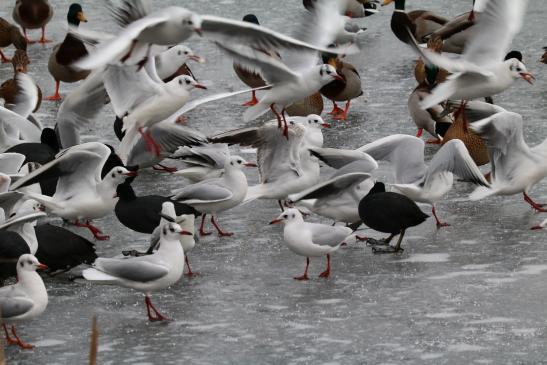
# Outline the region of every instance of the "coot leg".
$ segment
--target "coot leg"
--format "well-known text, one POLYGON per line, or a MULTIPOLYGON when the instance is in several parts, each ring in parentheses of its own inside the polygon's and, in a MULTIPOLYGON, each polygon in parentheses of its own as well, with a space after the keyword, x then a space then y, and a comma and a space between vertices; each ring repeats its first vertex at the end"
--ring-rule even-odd
POLYGON ((378 240, 377 240, 373 238, 367 238, 366 240, 368 245, 373 246, 385 246, 389 245, 389 244, 395 235, 396 234, 391 234, 389 237, 378 240))
POLYGON ((395 253, 404 251, 405 250, 400 247, 405 233, 405 230, 401 230, 396 246, 377 247, 373 247, 372 249, 373 253, 378 254, 391 253, 395 253))
POLYGON ((307 273, 308 273, 309 261, 309 257, 306 257, 306 265, 304 274, 301 276, 294 277, 295 280, 309 280, 307 273))

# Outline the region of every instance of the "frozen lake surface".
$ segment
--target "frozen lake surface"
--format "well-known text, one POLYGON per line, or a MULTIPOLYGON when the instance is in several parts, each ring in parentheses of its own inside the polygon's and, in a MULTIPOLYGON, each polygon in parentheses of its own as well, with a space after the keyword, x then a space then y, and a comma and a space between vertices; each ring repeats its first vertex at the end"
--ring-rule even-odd
MULTIPOLYGON (((20 325, 19 334, 38 347, 28 352, 11 347, 5 350, 9 364, 79 364, 86 363, 92 315, 99 315, 100 364, 251 364, 274 363, 307 364, 529 364, 546 362, 547 318, 547 232, 529 230, 546 216, 533 213, 520 196, 487 199, 476 204, 465 199, 473 187, 458 182, 445 200, 436 206, 440 216, 453 225, 437 231, 432 219, 407 232, 402 255, 375 255, 360 243, 339 250, 333 257, 333 276, 327 280, 316 278, 325 266, 324 260, 312 259, 310 282, 298 282, 291 278, 303 271, 305 260, 292 254, 283 244, 281 228, 266 224, 279 214, 276 202, 260 200, 220 215, 220 223, 237 234, 231 238, 208 237, 200 241, 190 255, 192 266, 202 276, 182 280, 170 289, 153 295, 153 301, 172 321, 164 325, 146 321, 143 295, 128 289, 71 283, 65 277, 45 278, 50 297, 49 305, 42 318, 20 325)), ((413 134, 417 131, 406 110, 407 97, 416 84, 413 75, 414 53, 396 39, 388 26, 393 6, 358 22, 367 28, 362 53, 348 58, 362 74, 364 95, 353 103, 349 119, 326 131, 326 146, 353 148, 394 133, 413 134)), ((538 81, 532 87, 521 81, 494 101, 506 108, 523 114, 526 140, 535 145, 547 137, 544 125, 547 112, 547 66, 537 62, 542 53, 547 1, 531 0, 522 32, 513 43, 538 81)), ((157 7, 173 3, 201 12, 238 18, 251 11, 269 28, 286 31, 294 29, 303 10, 300 0, 235 0, 155 1, 157 7)), ((242 89, 229 60, 209 42, 195 37, 187 44, 210 61, 205 65, 190 65, 199 80, 208 80, 218 91, 242 89)), ((189 124, 209 134, 245 126, 241 116, 247 95, 200 108, 189 114, 189 124)), ((145 248, 149 237, 129 231, 111 215, 95 223, 111 236, 111 241, 96 243, 99 256, 112 256, 127 248, 145 248)), ((52 94, 54 83, 47 71, 47 60, 54 44, 29 46, 30 72, 46 94, 52 94)), ((142 172, 134 184, 138 192, 166 194, 185 183, 171 175, 142 172)), ((450 17, 468 10, 471 0, 408 0, 409 9, 424 8, 450 17)), ((92 29, 116 30, 99 1, 81 1, 89 22, 83 26, 92 29)), ((114 141, 112 112, 107 108, 84 135, 85 140, 114 141)), ((58 43, 63 39, 69 1, 53 0, 56 12, 47 34, 58 43)), ((52 124, 59 104, 44 101, 38 115, 47 126, 52 124)), ((541 183, 531 193, 539 201, 547 200, 547 184, 541 183)), ((12 0, 0 0, 0 16, 11 18, 12 0)), ((11 76, 11 66, 5 64, 0 66, 1 80, 11 76)), ((248 173, 250 183, 257 183, 256 170, 248 173)), ((60 92, 65 93, 76 86, 63 84, 60 92)), ((439 147, 427 146, 428 157, 439 147)), ((30 31, 31 39, 37 38, 40 32, 30 31)), ((376 238, 383 235, 366 232, 376 238)))

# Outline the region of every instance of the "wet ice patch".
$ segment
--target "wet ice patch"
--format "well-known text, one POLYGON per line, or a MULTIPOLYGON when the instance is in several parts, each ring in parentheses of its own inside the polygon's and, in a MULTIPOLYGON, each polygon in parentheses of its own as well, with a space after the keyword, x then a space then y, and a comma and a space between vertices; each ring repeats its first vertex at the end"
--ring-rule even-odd
POLYGON ((547 265, 523 265, 520 271, 516 272, 516 274, 527 275, 538 275, 547 270, 547 265))
POLYGON ((468 264, 470 265, 465 265, 461 267, 462 269, 467 270, 482 270, 487 268, 493 265, 494 264, 468 264))
POLYGON ((500 317, 490 317, 492 318, 488 318, 479 320, 475 320, 467 322, 467 324, 483 324, 502 323, 510 323, 515 322, 518 320, 514 318, 500 317))
POLYGON ((447 346, 447 350, 451 352, 471 352, 485 350, 486 348, 481 346, 463 343, 458 343, 460 344, 454 344, 447 346))
POLYGON ((228 323, 215 323, 213 324, 203 325, 199 325, 191 326, 187 327, 188 330, 201 331, 208 331, 220 328, 224 328, 230 326, 230 324, 228 323))
POLYGON ((442 353, 425 353, 427 354, 422 354, 420 357, 421 360, 432 360, 437 359, 444 356, 444 354, 442 353))
POLYGON ((474 245, 478 244, 478 240, 460 240, 462 241, 458 241, 458 243, 463 244, 470 245, 474 245))
POLYGON ((397 263, 406 262, 416 263, 419 262, 426 263, 443 262, 447 262, 449 259, 449 254, 445 253, 433 253, 429 254, 412 254, 407 258, 402 260, 392 261, 397 263))
POLYGON ((349 345, 353 342, 350 340, 345 340, 332 338, 327 336, 323 336, 323 337, 317 339, 317 341, 332 343, 349 345))
POLYGON ((463 271, 451 272, 443 275, 435 276, 431 276, 430 279, 435 280, 440 280, 451 279, 463 276, 484 275, 493 274, 493 272, 485 271, 481 270, 478 270, 474 271, 463 271))
POLYGON ((66 343, 66 341, 54 339, 44 339, 46 340, 42 340, 32 343, 37 347, 48 347, 61 345, 66 343))
POLYGON ((339 299, 334 298, 330 299, 325 299, 315 300, 315 303, 323 305, 335 304, 344 302, 344 300, 343 299, 339 299))

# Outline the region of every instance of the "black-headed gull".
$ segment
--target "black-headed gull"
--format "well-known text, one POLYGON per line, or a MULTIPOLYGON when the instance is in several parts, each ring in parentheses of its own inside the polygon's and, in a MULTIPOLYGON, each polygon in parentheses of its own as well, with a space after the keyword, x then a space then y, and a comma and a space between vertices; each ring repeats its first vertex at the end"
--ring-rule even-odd
MULTIPOLYGON (((223 133, 210 138, 210 141, 230 144, 237 143, 243 146, 252 146, 257 148, 257 161, 260 177, 260 184, 249 187, 245 202, 257 199, 277 199, 283 211, 282 200, 286 199, 289 194, 297 193, 319 182, 319 164, 317 159, 310 154, 307 148, 314 147, 310 143, 322 142, 316 137, 308 141, 308 133, 320 132, 321 124, 313 122, 308 128, 307 123, 291 123, 289 118, 288 138, 283 137, 277 130, 277 125, 275 121, 270 121, 259 127, 251 127, 223 133)), ((308 120, 304 118, 299 120, 308 120)))
POLYGON ((327 179, 299 193, 289 195, 289 203, 295 203, 297 208, 302 206, 307 209, 316 214, 332 219, 336 222, 342 222, 350 224, 358 222, 360 220, 358 212, 358 205, 361 200, 369 191, 374 183, 371 177, 368 163, 360 161, 355 161, 338 170, 327 179))
POLYGON ((547 165, 545 161, 547 154, 547 145, 545 141, 533 147, 529 147, 526 143, 523 136, 523 120, 521 115, 513 112, 500 112, 480 121, 470 124, 471 130, 478 134, 486 142, 491 164, 491 186, 478 187, 470 196, 471 200, 478 200, 493 195, 511 195, 523 192, 524 200, 528 203, 538 212, 547 212, 541 205, 532 200, 528 194, 532 187, 547 176, 547 165))
POLYGON ((516 79, 521 78, 532 84, 533 77, 527 70, 523 63, 514 58, 503 61, 514 36, 520 31, 526 9, 527 1, 499 0, 489 0, 478 22, 474 25, 473 36, 468 42, 460 59, 453 59, 426 49, 422 49, 413 41, 414 48, 426 61, 446 70, 452 73, 445 82, 438 85, 421 103, 422 108, 427 109, 447 99, 463 99, 467 100, 499 94, 511 86, 516 79))
POLYGON ((395 176, 395 184, 390 184, 403 194, 415 201, 432 205, 432 213, 436 220, 437 227, 443 227, 449 225, 440 221, 437 216, 434 204, 442 198, 452 187, 454 174, 477 185, 490 186, 471 157, 463 142, 457 139, 451 140, 441 147, 427 166, 424 161, 424 142, 413 136, 397 134, 379 139, 358 149, 368 154, 377 160, 383 160, 392 162, 395 176))
POLYGON ((116 187, 128 177, 137 175, 136 173, 128 170, 122 166, 117 166, 113 168, 101 179, 101 171, 112 151, 105 145, 97 142, 89 142, 80 145, 74 146, 59 153, 55 159, 32 172, 12 185, 10 190, 16 190, 20 187, 35 182, 42 176, 54 175, 59 177, 55 194, 51 197, 31 192, 24 192, 27 196, 43 204, 50 213, 71 221, 76 225, 88 228, 93 234, 96 239, 103 240, 109 237, 101 235, 101 231, 92 225, 89 220, 102 217, 113 211, 118 198, 116 196, 116 187))
POLYGON ((298 40, 255 24, 209 15, 200 15, 184 8, 172 6, 151 12, 143 4, 147 5, 146 1, 131 2, 125 1, 118 6, 110 6, 111 11, 119 24, 126 25, 115 37, 103 40, 89 56, 75 64, 78 68, 87 69, 94 69, 109 63, 117 62, 144 65, 149 57, 155 56, 152 45, 161 45, 168 46, 182 43, 196 33, 217 42, 228 44, 246 44, 252 47, 272 49, 313 50, 325 51, 327 45, 321 47, 298 40))
POLYGON ((18 283, 0 288, 0 317, 2 320, 7 343, 10 345, 17 345, 24 349, 31 349, 33 346, 22 341, 16 333, 15 324, 24 321, 32 319, 42 314, 46 309, 48 302, 48 296, 46 288, 40 275, 36 273, 36 269, 47 269, 46 265, 40 263, 37 258, 30 254, 25 254, 20 256, 17 262, 17 282, 18 283), (10 337, 7 327, 11 323, 11 332, 15 339, 10 337))
POLYGON ((229 154, 228 146, 225 144, 209 144, 205 145, 188 147, 190 146, 179 147, 171 157, 183 161, 187 167, 174 173, 175 175, 184 177, 193 183, 212 178, 218 178, 223 174, 226 158, 229 154))
POLYGON ((166 288, 178 282, 183 273, 184 252, 178 238, 181 235, 194 235, 190 232, 185 231, 178 225, 174 223, 167 223, 162 226, 158 250, 149 255, 136 257, 114 258, 98 258, 92 268, 86 269, 81 273, 86 280, 103 284, 117 285, 137 290, 145 293, 145 302, 147 309, 147 314, 150 321, 164 320, 166 319, 153 305, 149 296, 150 292, 166 288))
POLYGON ((173 222, 179 225, 184 230, 192 233, 192 236, 188 235, 181 235, 179 238, 180 243, 184 251, 185 260, 184 261, 188 271, 183 275, 191 277, 200 274, 192 271, 189 263, 188 254, 195 246, 194 230, 195 216, 192 214, 185 214, 177 215, 175 209, 173 202, 165 202, 162 206, 161 217, 162 219, 160 224, 151 235, 149 252, 153 249, 157 249, 157 245, 159 242, 161 229, 161 225, 169 222, 173 222))
POLYGON ((227 160, 224 169, 224 174, 219 178, 205 180, 195 184, 189 185, 183 188, 174 190, 172 199, 191 206, 198 211, 202 213, 202 219, 200 227, 200 235, 209 235, 210 233, 204 231, 204 227, 205 219, 207 214, 211 214, 211 221, 220 236, 230 236, 234 233, 224 232, 216 222, 215 215, 221 212, 235 207, 242 203, 247 193, 247 179, 242 170, 243 167, 256 167, 255 163, 249 163, 239 156, 227 156, 227 160))
POLYGON ((175 46, 174 46, 159 54, 155 58, 155 65, 157 74, 160 79, 169 81, 178 75, 176 74, 179 69, 190 60, 200 63, 205 63, 205 59, 202 57, 195 54, 190 48, 185 45, 180 44, 175 46))
POLYGON ((308 280, 309 257, 327 256, 327 265, 326 270, 321 273, 319 277, 329 278, 331 269, 330 260, 330 254, 338 249, 345 239, 352 234, 352 229, 345 227, 328 225, 316 223, 309 223, 304 221, 301 213, 297 209, 291 208, 285 210, 275 219, 269 224, 284 223, 284 233, 283 231, 284 242, 291 251, 299 255, 306 257, 306 265, 304 275, 293 278, 297 280, 308 280))
MULTIPOLYGON (((277 117, 279 127, 284 126, 283 134, 287 136, 287 121, 285 117, 285 108, 289 106, 294 102, 305 98, 317 92, 325 85, 335 80, 343 80, 334 67, 328 64, 318 65, 318 55, 316 51, 301 52, 290 54, 282 61, 255 48, 244 45, 234 44, 223 44, 217 43, 217 45, 243 67, 251 71, 259 73, 272 87, 262 96, 257 104, 250 107, 244 112, 244 121, 248 122, 271 110, 277 117)), ((337 25, 341 17, 338 12, 336 2, 322 1, 315 4, 314 9, 302 22, 301 37, 322 48, 327 46, 335 40, 337 25)), ((355 50, 348 48, 349 53, 355 50)))
POLYGON ((404 195, 393 192, 386 192, 385 185, 381 182, 377 182, 369 192, 361 201, 359 205, 359 212, 361 219, 365 225, 377 231, 390 234, 389 238, 380 241, 368 238, 368 242, 373 246, 373 252, 378 253, 396 253, 403 250, 401 245, 406 229, 423 223, 429 216, 421 211, 414 201, 404 195), (393 247, 388 245, 395 235, 400 235, 397 244, 393 247))

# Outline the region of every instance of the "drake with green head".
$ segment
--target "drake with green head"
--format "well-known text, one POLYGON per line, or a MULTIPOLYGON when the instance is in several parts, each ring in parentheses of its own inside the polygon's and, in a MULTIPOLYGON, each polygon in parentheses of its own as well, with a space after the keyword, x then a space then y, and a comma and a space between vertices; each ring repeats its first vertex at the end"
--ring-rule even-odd
POLYGON ((419 42, 423 42, 425 36, 433 32, 449 21, 445 18, 425 10, 416 10, 408 12, 405 12, 405 0, 384 0, 382 5, 385 6, 393 2, 395 3, 395 8, 391 20, 391 29, 398 39, 407 44, 411 42, 409 35, 406 29, 408 28, 419 42))
MULTIPOLYGON (((82 41, 68 33, 61 44, 55 46, 49 59, 48 66, 49 71, 55 80, 56 84, 55 94, 47 97, 44 99, 58 101, 62 99, 59 93, 60 81, 65 82, 72 83, 86 78, 90 72, 89 70, 77 70, 70 66, 82 57, 89 54, 82 41)), ((67 15, 67 20, 70 26, 78 27, 81 22, 87 22, 81 4, 74 3, 70 5, 67 15)))

